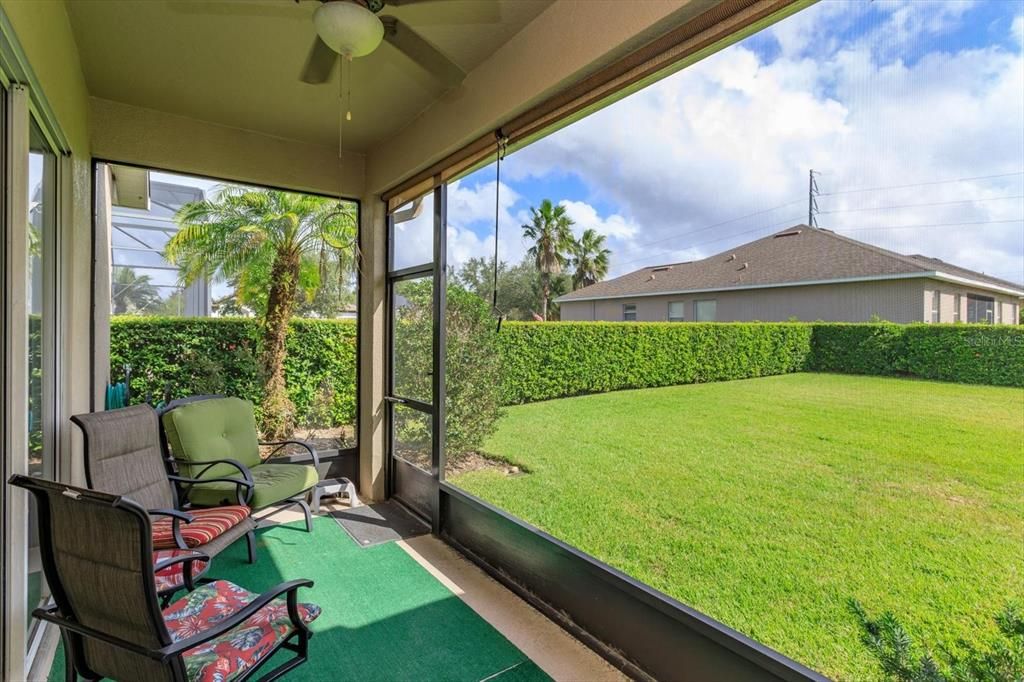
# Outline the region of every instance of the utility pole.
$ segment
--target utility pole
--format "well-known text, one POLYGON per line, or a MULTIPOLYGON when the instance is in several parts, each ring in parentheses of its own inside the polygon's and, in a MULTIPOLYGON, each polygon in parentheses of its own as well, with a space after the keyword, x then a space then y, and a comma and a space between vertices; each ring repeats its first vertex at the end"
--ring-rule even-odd
POLYGON ((816 173, 812 168, 809 172, 808 205, 808 226, 814 228, 818 227, 817 215, 819 211, 817 201, 819 194, 817 183, 815 178, 816 173))

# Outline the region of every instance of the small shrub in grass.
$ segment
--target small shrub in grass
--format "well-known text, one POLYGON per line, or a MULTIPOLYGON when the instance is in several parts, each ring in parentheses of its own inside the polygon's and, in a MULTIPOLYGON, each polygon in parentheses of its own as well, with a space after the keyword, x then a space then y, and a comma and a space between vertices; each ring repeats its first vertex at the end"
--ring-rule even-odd
POLYGON ((1024 678, 1024 615, 1017 604, 1009 603, 995 619, 999 635, 983 645, 961 640, 954 650, 942 649, 935 653, 919 646, 895 616, 889 611, 874 619, 869 617, 861 604, 855 600, 850 600, 849 606, 861 631, 861 641, 877 660, 886 679, 902 682, 1018 682, 1024 678))

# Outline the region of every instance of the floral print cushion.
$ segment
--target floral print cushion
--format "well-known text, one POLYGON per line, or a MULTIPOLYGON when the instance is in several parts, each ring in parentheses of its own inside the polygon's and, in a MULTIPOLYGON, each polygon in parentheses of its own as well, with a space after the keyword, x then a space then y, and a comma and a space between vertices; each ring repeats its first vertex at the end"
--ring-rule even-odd
MULTIPOLYGON (((288 614, 286 598, 276 599, 238 626, 218 637, 184 652, 184 662, 189 679, 193 682, 231 682, 256 666, 275 650, 276 646, 295 631, 288 614)), ((243 608, 259 596, 230 582, 222 580, 203 585, 163 610, 165 624, 173 640, 178 641, 205 631, 243 608)), ((301 602, 297 607, 303 623, 309 623, 320 615, 320 606, 301 602)))
MULTIPOLYGON (((179 562, 166 567, 155 572, 155 583, 158 594, 169 593, 182 589, 185 585, 183 572, 186 562, 179 562)), ((161 550, 153 552, 153 562, 155 566, 162 562, 179 556, 197 554, 189 550, 161 550)), ((202 560, 192 561, 192 576, 195 580, 206 570, 207 562, 202 560)))

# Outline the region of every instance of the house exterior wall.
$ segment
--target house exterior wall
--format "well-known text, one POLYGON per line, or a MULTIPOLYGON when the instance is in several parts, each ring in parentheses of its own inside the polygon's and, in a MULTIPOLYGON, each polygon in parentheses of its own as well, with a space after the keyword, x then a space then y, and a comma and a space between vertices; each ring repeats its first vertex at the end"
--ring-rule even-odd
POLYGON ((926 280, 924 292, 924 301, 925 311, 924 320, 930 322, 932 309, 932 293, 938 290, 940 297, 940 323, 967 322, 967 295, 972 294, 994 298, 998 310, 994 316, 998 324, 1019 324, 1019 307, 1021 300, 1010 295, 997 293, 978 288, 961 286, 951 283, 930 280, 926 280), (959 305, 959 315, 956 315, 956 294, 960 294, 959 305))
POLYGON ((976 293, 995 297, 1007 312, 1002 318, 1005 324, 1015 321, 1010 310, 1018 301, 1013 297, 921 278, 898 280, 770 288, 677 295, 665 295, 584 301, 567 301, 560 304, 562 321, 586 321, 590 320, 623 321, 623 305, 636 305, 636 321, 667 321, 669 302, 684 302, 685 321, 694 321, 694 301, 716 300, 716 321, 786 321, 794 318, 803 321, 832 321, 865 322, 877 318, 898 323, 926 322, 931 320, 932 291, 938 289, 940 293, 940 322, 953 322, 954 293, 961 293, 961 320, 966 320, 966 293, 976 293))

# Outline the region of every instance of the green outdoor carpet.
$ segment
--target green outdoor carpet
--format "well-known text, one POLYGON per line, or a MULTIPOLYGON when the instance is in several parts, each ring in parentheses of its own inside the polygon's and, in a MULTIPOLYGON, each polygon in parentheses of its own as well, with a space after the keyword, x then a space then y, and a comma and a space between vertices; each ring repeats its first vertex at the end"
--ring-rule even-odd
MULTIPOLYGON (((299 591, 300 600, 319 604, 324 612, 313 624, 308 663, 286 676, 286 680, 447 681, 541 682, 551 679, 512 644, 392 542, 364 549, 356 545, 331 517, 315 517, 313 534, 304 533, 301 522, 258 530, 258 557, 255 566, 245 563, 245 542, 238 542, 215 559, 207 577, 227 579, 257 593, 288 579, 307 578, 314 580, 314 588, 299 591)), ((58 650, 49 678, 51 682, 63 680, 63 654, 58 650)), ((261 670, 265 673, 289 656, 291 652, 281 652, 261 670)))

